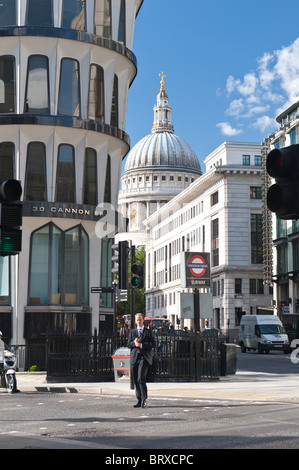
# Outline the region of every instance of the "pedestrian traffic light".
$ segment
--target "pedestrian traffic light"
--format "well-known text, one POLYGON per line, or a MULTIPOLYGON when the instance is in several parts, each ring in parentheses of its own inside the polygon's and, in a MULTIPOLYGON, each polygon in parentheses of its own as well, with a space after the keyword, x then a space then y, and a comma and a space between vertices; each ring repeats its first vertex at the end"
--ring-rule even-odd
POLYGON ((131 284, 133 288, 135 288, 140 289, 144 287, 144 264, 142 263, 133 263, 131 267, 131 284))
POLYGON ((275 179, 275 183, 269 188, 267 196, 267 205, 270 211, 275 213, 279 219, 299 219, 299 145, 293 145, 280 149, 273 149, 268 155, 266 163, 266 168, 269 175, 275 179))
POLYGON ((12 179, 0 179, 0 256, 16 255, 21 251, 22 239, 22 232, 21 228, 22 224, 22 205, 19 201, 22 193, 22 188, 19 181, 12 179))
POLYGON ((121 241, 116 244, 111 245, 113 250, 114 250, 114 254, 112 258, 114 265, 111 271, 116 276, 118 276, 118 285, 119 289, 127 289, 128 275, 128 241, 121 241))

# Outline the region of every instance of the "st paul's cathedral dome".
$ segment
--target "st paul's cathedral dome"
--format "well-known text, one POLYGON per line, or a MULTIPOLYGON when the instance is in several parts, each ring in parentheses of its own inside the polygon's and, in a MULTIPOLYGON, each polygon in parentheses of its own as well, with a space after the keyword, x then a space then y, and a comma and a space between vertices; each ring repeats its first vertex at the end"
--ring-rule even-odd
POLYGON ((165 89, 165 76, 162 71, 160 91, 157 96, 157 103, 154 109, 154 121, 151 132, 137 143, 128 154, 123 174, 121 178, 122 187, 119 193, 118 206, 119 210, 124 216, 129 218, 129 231, 138 231, 144 229, 143 221, 162 206, 192 183, 202 173, 198 157, 195 152, 185 140, 175 134, 171 118, 172 109, 165 89))

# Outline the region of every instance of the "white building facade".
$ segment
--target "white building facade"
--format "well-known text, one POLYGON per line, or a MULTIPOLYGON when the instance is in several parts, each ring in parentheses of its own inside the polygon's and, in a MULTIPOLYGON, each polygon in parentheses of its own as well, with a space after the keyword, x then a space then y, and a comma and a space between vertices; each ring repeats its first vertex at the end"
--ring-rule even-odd
MULTIPOLYGON (((209 252, 211 260, 211 288, 213 303, 213 318, 208 322, 208 326, 219 328, 224 331, 229 331, 230 341, 236 339, 241 315, 245 313, 252 314, 271 310, 272 298, 271 287, 264 286, 263 277, 262 229, 262 176, 261 145, 256 143, 225 142, 205 159, 207 171, 183 191, 145 221, 146 228, 150 233, 150 240, 146 246, 146 315, 151 316, 160 316, 165 315, 176 325, 180 316, 180 294, 193 291, 181 287, 181 251, 209 252)), ((180 327, 186 326, 193 328, 193 320, 180 320, 180 327)), ((206 326, 205 320, 201 320, 201 327, 206 326)))
POLYGON ((1 283, 0 288, 0 327, 6 339, 15 344, 44 342, 48 332, 91 332, 94 328, 101 329, 101 318, 106 326, 113 315, 111 294, 102 297, 90 294, 90 286, 111 286, 111 238, 105 236, 100 227, 102 212, 96 206, 108 203, 116 208, 122 160, 129 150, 129 138, 125 131, 126 111, 129 88, 137 74, 137 62, 132 50, 135 19, 144 0, 2 0, 0 7, 0 167, 2 178, 16 178, 22 183, 23 223, 22 251, 19 256, 0 258, 1 283))

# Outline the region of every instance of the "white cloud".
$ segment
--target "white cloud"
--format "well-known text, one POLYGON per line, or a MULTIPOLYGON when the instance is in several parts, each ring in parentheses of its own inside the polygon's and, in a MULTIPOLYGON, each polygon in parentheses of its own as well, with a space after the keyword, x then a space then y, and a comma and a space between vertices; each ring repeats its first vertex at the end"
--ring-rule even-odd
POLYGON ((268 104, 263 105, 251 106, 248 111, 248 113, 246 117, 251 117, 251 116, 259 114, 264 113, 270 109, 270 105, 268 104))
POLYGON ((232 101, 229 106, 230 107, 226 110, 226 114, 230 116, 234 116, 238 117, 242 112, 244 109, 243 99, 241 98, 242 99, 237 99, 232 101))
POLYGON ((297 38, 290 46, 282 48, 281 50, 276 51, 277 62, 274 68, 275 72, 281 83, 281 86, 287 95, 289 102, 294 102, 298 100, 299 94, 299 38, 297 38))
POLYGON ((273 131, 277 129, 277 123, 275 119, 271 118, 268 116, 265 115, 258 118, 257 119, 252 125, 252 126, 261 130, 261 132, 265 132, 267 130, 273 130, 273 131))
POLYGON ((259 81, 255 74, 251 72, 252 73, 245 74, 243 83, 241 82, 237 87, 238 90, 240 94, 244 96, 248 96, 254 94, 255 92, 259 81))
POLYGON ((244 130, 234 128, 227 122, 221 122, 215 125, 220 128, 221 132, 223 135, 232 136, 238 135, 244 132, 242 131, 244 130))
POLYGON ((226 91, 227 89, 228 94, 231 94, 237 87, 240 83, 240 80, 235 80, 233 76, 229 76, 227 80, 226 87, 226 91))
POLYGON ((231 122, 222 122, 217 125, 225 135, 237 135, 241 133, 240 125, 236 126, 234 124, 233 119, 237 119, 239 124, 241 118, 245 124, 247 119, 247 127, 253 127, 260 130, 263 133, 268 130, 274 130, 278 128, 277 123, 274 118, 289 106, 299 100, 299 37, 292 43, 286 47, 276 50, 271 53, 267 52, 261 57, 257 59, 257 65, 256 70, 252 70, 244 75, 243 78, 236 78, 231 75, 227 78, 226 87, 227 96, 230 97, 230 102, 225 112, 226 115, 231 116, 231 122))
POLYGON ((272 70, 269 69, 270 65, 274 58, 274 54, 265 53, 258 61, 259 66, 258 67, 258 72, 260 84, 262 88, 267 89, 268 89, 271 84, 274 80, 276 76, 276 72, 272 69, 272 70))
POLYGON ((252 95, 255 91, 256 88, 258 84, 258 79, 255 74, 256 73, 250 72, 244 76, 243 82, 242 83, 240 79, 235 79, 234 77, 230 75, 227 80, 226 87, 226 89, 229 95, 234 91, 237 90, 241 95, 245 96, 252 95))

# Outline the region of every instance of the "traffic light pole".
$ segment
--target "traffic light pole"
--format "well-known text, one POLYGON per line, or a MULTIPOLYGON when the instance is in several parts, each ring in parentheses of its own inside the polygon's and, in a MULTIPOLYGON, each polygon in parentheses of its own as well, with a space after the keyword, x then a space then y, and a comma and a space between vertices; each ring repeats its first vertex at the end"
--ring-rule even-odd
POLYGON ((116 322, 117 310, 116 295, 117 285, 117 281, 113 281, 113 318, 113 334, 114 338, 116 338, 117 328, 116 322))
MULTIPOLYGON (((130 326, 132 330, 135 326, 135 289, 133 288, 131 282, 130 285, 130 300, 131 298, 130 304, 130 308, 131 324, 130 326)), ((135 261, 135 246, 134 246, 131 241, 131 268, 135 261)), ((134 391, 134 381, 132 371, 130 371, 130 389, 134 391)))
MULTIPOLYGON (((133 288, 131 282, 130 285, 130 296, 131 300, 130 305, 131 325, 130 325, 132 330, 135 326, 135 289, 133 288)), ((131 268, 134 263, 135 263, 136 259, 135 250, 135 246, 133 245, 131 245, 131 268)))
POLYGON ((194 319, 195 341, 195 374, 196 380, 197 382, 201 381, 201 352, 200 329, 200 314, 199 289, 195 288, 193 292, 194 292, 194 319))

